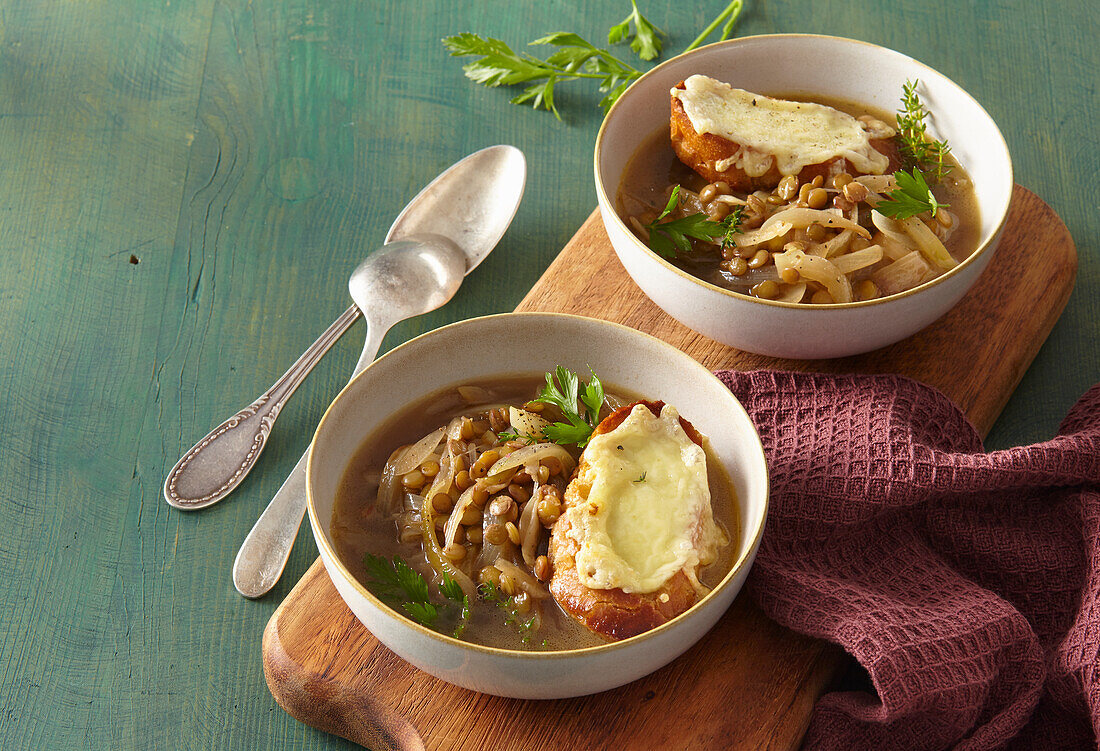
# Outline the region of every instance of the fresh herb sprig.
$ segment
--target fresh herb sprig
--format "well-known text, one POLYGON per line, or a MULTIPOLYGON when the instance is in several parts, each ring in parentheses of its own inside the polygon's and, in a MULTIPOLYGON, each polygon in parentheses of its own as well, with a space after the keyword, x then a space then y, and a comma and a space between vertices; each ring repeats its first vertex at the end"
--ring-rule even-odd
MULTIPOLYGON (((594 46, 575 32, 555 32, 530 42, 529 46, 547 45, 558 48, 544 59, 525 53, 517 53, 501 40, 467 32, 444 38, 442 42, 453 57, 474 57, 462 67, 466 77, 486 87, 525 85, 524 90, 509 101, 514 104, 547 110, 562 120, 554 98, 558 84, 587 79, 598 81, 599 91, 604 94, 598 105, 606 111, 643 72, 605 49, 594 46)), ((638 10, 635 0, 631 0, 632 11, 624 20, 608 29, 608 43, 613 45, 630 39, 630 48, 644 61, 655 60, 664 47, 660 37, 664 34, 638 10)), ((722 24, 721 41, 730 38, 743 7, 742 0, 733 0, 705 30, 684 51, 696 48, 722 24)))
POLYGON ((402 610, 418 623, 429 628, 436 629, 436 622, 442 610, 459 607, 458 623, 452 632, 458 637, 465 629, 470 617, 470 605, 468 597, 456 581, 444 573, 438 589, 447 601, 441 606, 432 603, 428 585, 423 576, 398 557, 390 559, 365 553, 364 564, 372 584, 370 591, 396 609, 402 610))
POLYGON ((519 441, 529 445, 537 442, 539 437, 525 434, 520 434, 513 430, 506 430, 498 433, 498 438, 502 441, 506 442, 513 441, 519 441))
MULTIPOLYGON (((522 618, 515 606, 511 598, 504 594, 493 581, 488 580, 478 585, 478 594, 481 599, 491 602, 504 612, 506 624, 511 626, 519 632, 521 640, 525 645, 529 643, 535 631, 536 616, 532 615, 526 619, 522 618)), ((542 646, 546 646, 545 640, 542 646)))
POLYGON ((915 167, 910 174, 903 170, 894 173, 898 188, 888 193, 886 197, 875 205, 874 209, 885 216, 897 219, 904 219, 928 212, 934 217, 940 208, 947 208, 949 204, 939 202, 928 185, 924 174, 915 167))
POLYGON ((720 222, 710 221, 704 213, 697 213, 676 219, 664 221, 678 205, 681 187, 677 185, 673 189, 672 193, 663 211, 651 222, 645 225, 649 238, 648 245, 653 251, 666 258, 675 258, 681 253, 690 253, 692 249, 691 238, 711 242, 721 238, 720 244, 723 248, 734 243, 733 236, 740 233, 740 227, 743 217, 743 207, 738 206, 720 222))
POLYGON ((528 104, 535 109, 546 109, 562 120, 554 99, 556 87, 561 82, 585 79, 599 80, 599 90, 605 94, 599 105, 606 110, 630 84, 641 75, 640 71, 605 50, 596 47, 578 35, 570 32, 555 32, 534 41, 529 45, 550 45, 558 48, 544 60, 527 54, 518 54, 501 40, 465 33, 445 38, 443 42, 453 57, 476 56, 475 60, 462 66, 466 77, 487 87, 527 84, 521 93, 510 100, 514 104, 528 104))
POLYGON ((904 166, 908 168, 917 168, 930 174, 934 182, 941 182, 952 167, 945 161, 951 150, 946 142, 934 139, 928 135, 925 120, 930 115, 916 91, 920 80, 907 81, 903 86, 902 107, 897 114, 898 133, 895 138, 904 166))
POLYGON ((633 38, 630 42, 630 47, 642 60, 649 61, 656 59, 662 51, 663 44, 660 38, 666 34, 655 26, 640 13, 635 0, 631 0, 632 12, 620 23, 610 28, 608 34, 608 44, 615 45, 629 38, 629 31, 632 23, 635 31, 633 38))
POLYGON ((545 373, 545 384, 534 401, 540 402, 557 407, 569 422, 553 422, 544 428, 544 436, 552 442, 565 445, 574 444, 581 448, 586 446, 596 425, 605 398, 602 384, 594 373, 582 393, 578 375, 559 365, 553 373, 545 373), (584 408, 584 415, 578 411, 578 399, 584 408))

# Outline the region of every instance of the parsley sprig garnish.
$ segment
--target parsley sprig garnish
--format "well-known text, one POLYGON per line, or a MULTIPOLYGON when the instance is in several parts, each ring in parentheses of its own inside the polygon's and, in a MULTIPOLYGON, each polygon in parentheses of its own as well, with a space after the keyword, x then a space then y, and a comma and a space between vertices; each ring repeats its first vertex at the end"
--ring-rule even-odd
POLYGON ((947 208, 949 204, 939 202, 930 189, 922 172, 914 167, 911 174, 901 170, 893 174, 899 187, 887 194, 886 198, 875 205, 874 209, 881 214, 896 219, 904 219, 928 212, 934 217, 940 208, 947 208))
POLYGON ((649 61, 656 59, 662 50, 663 45, 659 36, 665 36, 664 32, 655 26, 642 15, 637 6, 635 0, 631 0, 632 12, 620 23, 610 28, 608 34, 608 44, 613 45, 618 44, 629 37, 630 27, 633 22, 634 36, 630 43, 630 47, 642 60, 649 61))
POLYGON ((545 373, 545 384, 535 400, 557 407, 568 421, 551 423, 543 429, 545 437, 552 442, 565 445, 574 444, 581 448, 585 447, 598 420, 604 400, 604 393, 602 385, 595 373, 581 394, 578 375, 559 365, 553 374, 545 373), (578 399, 583 406, 585 411, 583 415, 578 411, 578 399))
POLYGON ((930 174, 935 182, 940 182, 950 170, 950 166, 945 160, 950 151, 946 142, 933 139, 928 136, 925 121, 929 114, 916 91, 920 80, 908 81, 903 85, 902 106, 897 115, 898 132, 895 139, 904 165, 909 168, 917 168, 930 174))
POLYGON ((456 581, 444 574, 438 589, 447 601, 440 607, 431 602, 429 586, 423 576, 398 557, 389 559, 368 553, 364 554, 364 565, 372 584, 371 591, 392 607, 403 611, 416 622, 428 628, 436 629, 435 623, 441 612, 454 607, 459 607, 458 622, 452 633, 458 637, 465 629, 470 617, 470 605, 468 597, 456 581))
POLYGON ((525 54, 518 54, 501 40, 465 33, 445 38, 443 42, 452 56, 478 56, 462 67, 467 78, 488 87, 528 84, 522 92, 510 100, 512 104, 529 104, 535 109, 546 109, 561 120, 554 98, 556 85, 561 82, 583 79, 599 80, 599 91, 606 93, 599 105, 606 110, 642 72, 605 50, 596 47, 575 33, 555 32, 534 41, 529 45, 550 45, 558 48, 544 60, 525 54))
MULTIPOLYGON (((558 48, 544 59, 525 53, 516 53, 502 40, 466 33, 446 37, 442 42, 453 57, 475 57, 462 67, 466 77, 486 87, 525 85, 524 91, 510 100, 512 104, 524 104, 552 112, 560 121, 561 117, 554 100, 557 84, 586 79, 598 81, 599 91, 604 94, 599 104, 606 111, 632 82, 644 73, 604 48, 599 48, 573 32, 554 32, 529 43, 530 46, 545 45, 558 48)), ((663 46, 660 37, 664 34, 638 10, 635 0, 631 0, 632 11, 624 20, 608 29, 608 43, 614 45, 629 39, 631 48, 643 62, 654 60, 660 55, 663 46)), ((742 0, 733 0, 723 11, 684 51, 689 51, 698 46, 723 23, 720 41, 730 37, 742 9, 742 0)))
POLYGON ((677 257, 681 253, 690 253, 692 249, 691 238, 713 243, 720 238, 722 248, 733 243, 733 235, 740 233, 740 226, 743 216, 743 207, 738 206, 720 222, 710 221, 704 213, 697 213, 672 220, 664 221, 678 205, 681 187, 675 186, 663 211, 650 223, 643 225, 648 232, 649 238, 648 245, 657 254, 669 259, 677 257))

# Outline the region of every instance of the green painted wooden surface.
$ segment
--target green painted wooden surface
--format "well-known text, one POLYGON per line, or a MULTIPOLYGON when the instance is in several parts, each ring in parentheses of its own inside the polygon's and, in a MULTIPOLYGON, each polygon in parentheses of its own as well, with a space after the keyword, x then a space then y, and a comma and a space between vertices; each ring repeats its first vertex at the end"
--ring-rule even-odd
MULTIPOLYGON (((331 749, 351 746, 293 721, 276 706, 265 687, 260 664, 260 632, 274 607, 316 554, 304 529, 281 586, 263 602, 244 601, 232 589, 228 570, 241 540, 308 442, 312 428, 354 365, 363 331, 346 336, 285 410, 260 467, 229 501, 198 514, 171 511, 160 495, 165 470, 206 430, 260 393, 347 304, 345 276, 378 243, 405 200, 444 167, 476 148, 505 141, 525 150, 530 168, 527 197, 507 238, 446 308, 393 330, 385 348, 445 322, 512 309, 595 204, 589 154, 600 116, 588 95, 560 95, 569 124, 506 104, 508 94, 469 85, 437 41, 446 34, 472 29, 520 44, 549 30, 570 29, 597 40, 626 3, 395 2, 270 0, 27 0, 0 4, 0 464, 0 748, 331 749)), ((869 5, 842 1, 748 0, 741 33, 806 32, 847 35, 892 47, 924 60, 970 89, 1001 125, 1014 155, 1017 179, 1056 207, 1077 241, 1081 268, 1069 306, 988 440, 996 448, 1049 436, 1073 401, 1100 376, 1099 56, 1089 0, 1059 2, 918 0, 869 5)), ((681 48, 725 2, 642 4, 681 48)))

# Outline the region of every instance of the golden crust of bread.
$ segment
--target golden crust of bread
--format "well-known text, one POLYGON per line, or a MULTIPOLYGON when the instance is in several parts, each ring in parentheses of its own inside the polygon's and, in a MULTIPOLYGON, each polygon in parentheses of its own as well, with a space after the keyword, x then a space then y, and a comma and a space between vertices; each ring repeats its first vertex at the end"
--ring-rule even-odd
MULTIPOLYGON (((750 176, 739 167, 733 166, 719 173, 714 166, 722 160, 732 158, 740 148, 739 144, 714 134, 698 134, 679 99, 673 96, 671 100, 671 142, 674 150, 680 160, 709 182, 726 181, 733 190, 745 192, 761 189, 769 190, 777 186, 783 176, 773 162, 771 168, 764 174, 756 177, 750 176)), ((823 163, 805 166, 798 174, 800 181, 805 182, 819 175, 824 177, 844 171, 854 175, 860 174, 848 160, 838 157, 823 163)), ((893 172, 901 167, 894 139, 871 139, 870 144, 889 158, 888 172, 893 172)), ((676 88, 683 89, 685 84, 681 82, 676 88)))
MULTIPOLYGON (((620 589, 591 589, 582 584, 577 574, 575 558, 580 546, 572 531, 569 514, 565 512, 557 521, 552 530, 549 549, 552 575, 549 586, 552 596, 565 611, 593 632, 612 640, 617 640, 640 634, 664 623, 689 609, 697 601, 695 588, 684 571, 679 571, 657 591, 650 593, 627 593, 620 589)), ((664 402, 636 402, 616 410, 595 428, 594 435, 608 432, 619 426, 636 404, 643 403, 658 416, 664 402)), ((585 503, 591 486, 579 481, 585 463, 583 457, 564 495, 565 509, 585 503)), ((702 446, 701 438, 690 422, 681 418, 681 423, 690 439, 702 446)))

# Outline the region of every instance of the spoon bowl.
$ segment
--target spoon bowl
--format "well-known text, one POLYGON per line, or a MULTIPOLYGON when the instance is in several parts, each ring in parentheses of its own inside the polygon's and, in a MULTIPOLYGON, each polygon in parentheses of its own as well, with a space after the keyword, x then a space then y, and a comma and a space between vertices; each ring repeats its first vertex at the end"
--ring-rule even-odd
POLYGON ((350 295, 368 322, 368 337, 357 371, 374 359, 378 346, 371 347, 372 332, 378 336, 378 343, 392 325, 402 320, 437 309, 451 299, 461 284, 467 269, 467 258, 462 249, 447 237, 435 234, 422 234, 389 243, 373 253, 353 271, 348 283, 350 295))

